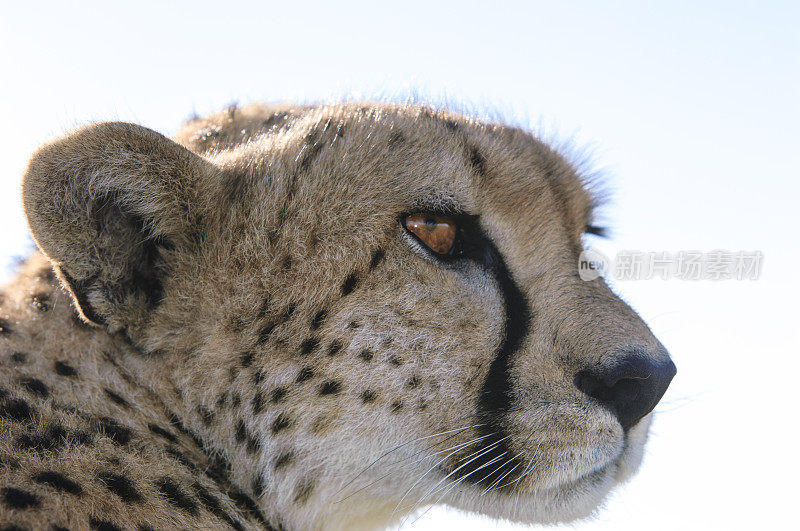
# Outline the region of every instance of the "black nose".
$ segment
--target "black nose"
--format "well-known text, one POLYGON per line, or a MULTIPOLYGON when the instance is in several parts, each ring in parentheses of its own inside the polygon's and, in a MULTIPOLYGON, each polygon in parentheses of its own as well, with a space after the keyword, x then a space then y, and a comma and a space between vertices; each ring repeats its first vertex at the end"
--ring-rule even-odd
POLYGON ((575 386, 587 395, 598 400, 615 413, 623 428, 627 430, 653 410, 664 394, 676 372, 675 364, 664 354, 656 357, 647 356, 638 351, 621 353, 613 357, 611 363, 578 372, 574 379, 575 386))

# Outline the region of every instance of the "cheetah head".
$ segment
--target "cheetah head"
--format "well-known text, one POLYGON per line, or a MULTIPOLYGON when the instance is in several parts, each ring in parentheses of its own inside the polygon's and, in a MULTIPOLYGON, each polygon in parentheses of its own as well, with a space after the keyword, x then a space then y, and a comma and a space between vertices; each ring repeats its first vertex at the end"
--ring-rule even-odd
POLYGON ((654 408, 676 371, 667 353, 634 311, 611 292, 602 279, 581 281, 577 266, 584 233, 591 224, 593 201, 573 167, 554 150, 522 130, 413 106, 344 104, 311 108, 248 106, 190 122, 173 141, 140 126, 120 123, 91 124, 41 148, 33 157, 24 181, 24 201, 32 232, 85 319, 132 348, 119 350, 119 363, 167 402, 205 446, 230 461, 234 480, 253 495, 263 512, 289 529, 373 527, 399 521, 433 503, 529 524, 568 521, 592 514, 610 490, 638 469, 654 408))

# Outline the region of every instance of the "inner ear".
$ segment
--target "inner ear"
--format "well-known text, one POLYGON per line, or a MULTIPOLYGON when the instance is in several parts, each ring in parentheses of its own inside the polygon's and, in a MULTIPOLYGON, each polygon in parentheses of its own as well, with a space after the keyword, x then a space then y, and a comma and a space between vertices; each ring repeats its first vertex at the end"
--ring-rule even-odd
POLYGON ((84 318, 115 331, 141 326, 164 297, 164 287, 170 271, 172 257, 178 247, 187 248, 196 242, 203 210, 196 198, 203 196, 197 191, 204 179, 214 168, 205 160, 156 132, 133 124, 105 123, 86 127, 42 147, 32 158, 23 182, 23 197, 26 213, 35 241, 51 261, 84 318))

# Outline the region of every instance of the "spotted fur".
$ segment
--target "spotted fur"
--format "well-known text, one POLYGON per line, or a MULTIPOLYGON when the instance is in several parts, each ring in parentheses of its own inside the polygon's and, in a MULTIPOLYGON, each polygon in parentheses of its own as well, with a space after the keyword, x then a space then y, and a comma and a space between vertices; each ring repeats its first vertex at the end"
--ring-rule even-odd
POLYGON ((0 296, 0 521, 3 528, 126 529, 218 528, 291 530, 372 528, 398 521, 435 502, 520 522, 563 522, 591 514, 611 488, 638 468, 650 417, 625 433, 611 412, 575 388, 575 372, 628 344, 666 356, 643 322, 599 280, 581 282, 575 266, 594 203, 579 175, 563 157, 525 131, 414 105, 345 104, 307 107, 251 105, 192 120, 171 140, 140 126, 118 123, 91 124, 43 146, 32 158, 23 183, 24 205, 39 250, 0 296), (468 259, 442 262, 406 233, 400 221, 405 213, 446 212, 469 224, 481 251, 468 259))

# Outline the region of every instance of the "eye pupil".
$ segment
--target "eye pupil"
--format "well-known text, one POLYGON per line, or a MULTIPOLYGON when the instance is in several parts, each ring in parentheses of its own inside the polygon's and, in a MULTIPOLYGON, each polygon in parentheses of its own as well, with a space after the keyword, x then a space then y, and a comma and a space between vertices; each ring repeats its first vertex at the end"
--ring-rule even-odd
POLYGON ((405 217, 404 222, 406 229, 413 234, 426 246, 434 252, 440 255, 447 255, 452 253, 454 247, 456 234, 456 224, 451 217, 428 214, 412 214, 405 217))

